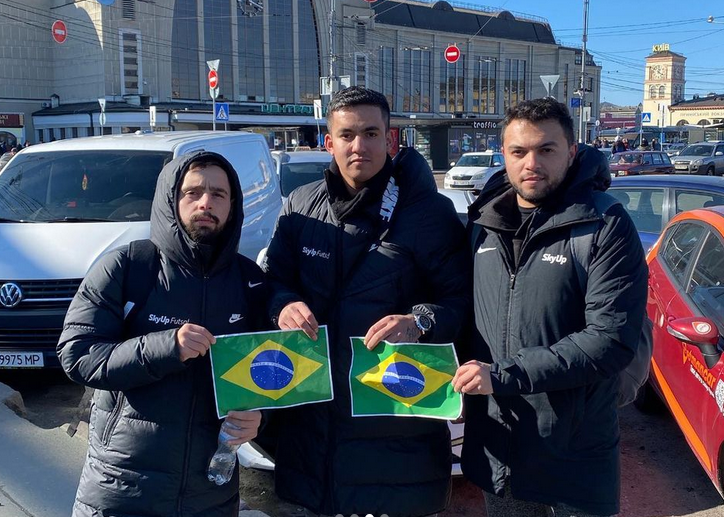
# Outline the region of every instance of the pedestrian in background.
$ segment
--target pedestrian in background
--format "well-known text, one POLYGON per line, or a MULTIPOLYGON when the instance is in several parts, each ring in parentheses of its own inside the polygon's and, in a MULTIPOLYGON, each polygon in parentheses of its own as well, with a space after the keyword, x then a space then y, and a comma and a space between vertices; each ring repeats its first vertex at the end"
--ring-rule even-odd
POLYGON ((460 367, 452 384, 466 395, 465 440, 461 459, 464 476, 484 490, 488 517, 546 517, 552 511, 556 517, 610 516, 619 513, 620 473, 618 413, 618 375, 634 357, 642 327, 647 293, 647 270, 639 237, 625 209, 602 191, 610 184, 610 175, 600 153, 586 147, 577 155, 572 120, 565 105, 549 98, 522 102, 508 111, 501 127, 506 168, 490 179, 469 212, 471 244, 474 254, 474 302, 475 322, 472 346, 475 359, 460 367), (590 264, 584 273, 573 243, 584 230, 592 235, 590 264))

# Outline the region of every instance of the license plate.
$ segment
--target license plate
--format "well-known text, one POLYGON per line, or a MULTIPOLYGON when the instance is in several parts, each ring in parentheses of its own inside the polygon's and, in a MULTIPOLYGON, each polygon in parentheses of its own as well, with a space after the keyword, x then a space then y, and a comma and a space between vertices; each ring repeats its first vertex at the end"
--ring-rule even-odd
POLYGON ((675 165, 675 169, 678 170, 686 170, 688 169, 688 165, 675 165))
POLYGON ((44 356, 42 352, 0 352, 0 368, 39 368, 44 366, 44 356))
POLYGON ((464 186, 471 185, 471 182, 470 182, 466 180, 455 180, 451 182, 452 185, 459 186, 464 186))

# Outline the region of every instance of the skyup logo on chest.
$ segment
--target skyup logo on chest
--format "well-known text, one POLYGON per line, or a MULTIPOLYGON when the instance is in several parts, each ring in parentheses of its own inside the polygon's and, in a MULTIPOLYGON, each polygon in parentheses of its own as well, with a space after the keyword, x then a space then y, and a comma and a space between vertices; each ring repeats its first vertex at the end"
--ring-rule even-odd
POLYGON ((170 324, 177 325, 182 325, 188 323, 190 319, 183 319, 174 317, 170 317, 165 315, 161 315, 149 314, 148 321, 158 325, 159 324, 166 325, 170 324))
POLYGON ((556 263, 562 265, 566 263, 568 259, 564 256, 559 254, 557 255, 553 255, 545 253, 542 258, 542 261, 553 264, 556 263))
POLYGON ((319 250, 306 247, 302 247, 302 253, 310 257, 316 257, 328 260, 331 256, 330 252, 326 252, 319 250))

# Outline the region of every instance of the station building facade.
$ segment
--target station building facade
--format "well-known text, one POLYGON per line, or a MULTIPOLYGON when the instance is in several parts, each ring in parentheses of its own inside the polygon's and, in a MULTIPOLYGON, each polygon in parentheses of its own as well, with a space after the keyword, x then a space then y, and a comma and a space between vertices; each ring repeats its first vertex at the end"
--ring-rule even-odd
MULTIPOLYGON (((150 107, 155 106, 155 130, 212 129, 212 113, 207 78, 209 60, 219 60, 219 103, 229 103, 229 120, 216 126, 228 130, 249 128, 266 134, 271 148, 315 145, 325 123, 314 119, 313 101, 323 94, 333 55, 332 72, 344 84, 359 84, 383 92, 391 103, 393 132, 400 145, 415 145, 435 168, 445 168, 463 152, 499 147, 501 122, 506 108, 524 99, 552 95, 569 106, 579 95, 583 51, 557 43, 549 23, 535 16, 446 1, 389 0, 369 3, 362 0, 95 0, 69 2, 58 0, 0 0, 0 15, 12 23, 0 25, 0 118, 15 126, 0 126, 0 139, 34 142, 151 129, 150 107), (61 19, 68 29, 64 43, 54 42, 50 26, 61 19), (452 44, 458 47, 461 56, 454 64, 446 62, 443 51, 452 44), (540 75, 560 76, 548 93, 540 75), (106 100, 103 114, 98 99, 106 100)), ((599 118, 600 68, 586 55, 585 116, 590 122, 599 118)), ((570 108, 577 121, 580 108, 570 108)))

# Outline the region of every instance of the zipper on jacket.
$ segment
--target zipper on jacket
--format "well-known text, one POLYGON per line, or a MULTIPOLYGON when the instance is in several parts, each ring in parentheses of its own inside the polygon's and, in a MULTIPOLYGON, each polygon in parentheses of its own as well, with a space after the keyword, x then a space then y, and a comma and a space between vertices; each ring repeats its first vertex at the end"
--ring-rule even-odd
POLYGON ((107 447, 111 436, 120 418, 125 398, 124 394, 122 392, 118 392, 118 397, 111 414, 108 420, 101 438, 102 447, 107 447))
MULTIPOLYGON (((194 419, 195 408, 197 399, 195 381, 195 372, 191 372, 191 381, 192 396, 189 417, 187 423, 187 434, 184 449, 184 461, 177 507, 177 512, 178 516, 182 516, 182 505, 185 489, 188 479, 188 475, 190 455, 190 445, 192 438, 192 426, 194 419)), ((201 325, 206 325, 205 311, 206 307, 206 300, 207 282, 209 277, 204 271, 203 275, 202 290, 201 325)))
MULTIPOLYGON (((320 509, 328 507, 327 502, 334 510, 337 506, 333 496, 333 492, 332 488, 334 480, 333 466, 334 462, 334 450, 336 450, 336 435, 334 431, 334 427, 335 423, 330 411, 328 422, 328 440, 329 446, 325 460, 325 483, 321 505, 320 509)), ((337 257, 335 262, 336 268, 335 282, 337 291, 343 287, 342 285, 337 285, 341 280, 344 271, 343 254, 344 222, 338 222, 337 245, 337 257)), ((340 292, 337 298, 337 302, 328 313, 328 321, 332 321, 331 316, 337 314, 341 305, 342 293, 340 292)), ((368 252, 363 249, 362 253, 368 252)), ((330 513, 336 513, 336 511, 330 513)))

